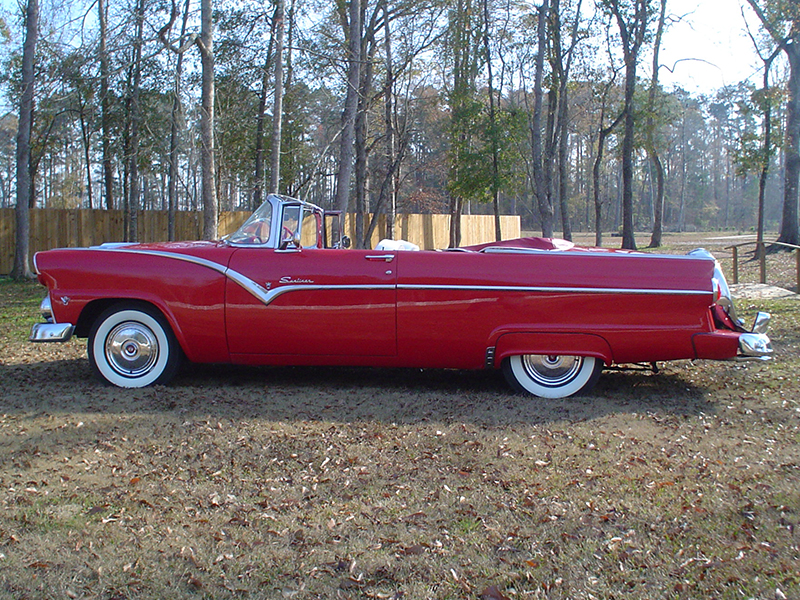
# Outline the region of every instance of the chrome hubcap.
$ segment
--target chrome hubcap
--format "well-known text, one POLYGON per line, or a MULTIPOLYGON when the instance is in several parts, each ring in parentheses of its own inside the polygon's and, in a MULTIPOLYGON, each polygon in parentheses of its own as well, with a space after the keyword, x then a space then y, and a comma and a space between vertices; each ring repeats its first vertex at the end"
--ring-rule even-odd
POLYGON ((571 381, 579 373, 584 361, 583 357, 570 356, 538 355, 524 355, 522 362, 525 370, 529 377, 537 383, 543 386, 561 386, 571 381))
POLYGON ((157 338, 151 329, 140 323, 134 322, 125 322, 116 326, 109 334, 106 339, 105 354, 109 364, 119 374, 129 377, 141 376, 152 369, 158 358, 159 348, 157 338))

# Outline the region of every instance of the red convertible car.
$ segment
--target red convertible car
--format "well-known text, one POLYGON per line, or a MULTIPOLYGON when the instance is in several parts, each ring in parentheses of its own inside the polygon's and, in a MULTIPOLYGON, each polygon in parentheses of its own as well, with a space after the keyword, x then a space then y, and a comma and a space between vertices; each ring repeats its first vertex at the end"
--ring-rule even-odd
POLYGON ((326 365, 474 369, 502 369, 513 388, 543 397, 565 397, 591 388, 604 366, 622 363, 649 363, 677 359, 767 359, 773 351, 766 333, 770 315, 760 312, 751 331, 744 330, 736 316, 727 284, 715 259, 704 249, 677 256, 578 247, 562 240, 528 238, 440 251, 405 251, 390 243, 373 250, 349 249, 335 222, 339 217, 311 204, 272 194, 238 231, 221 241, 147 244, 104 244, 99 247, 40 251, 34 258, 39 281, 49 289, 41 309, 46 322, 33 326, 32 342, 65 341, 74 335, 88 339, 88 357, 99 379, 124 388, 168 383, 182 361, 263 365, 326 365))

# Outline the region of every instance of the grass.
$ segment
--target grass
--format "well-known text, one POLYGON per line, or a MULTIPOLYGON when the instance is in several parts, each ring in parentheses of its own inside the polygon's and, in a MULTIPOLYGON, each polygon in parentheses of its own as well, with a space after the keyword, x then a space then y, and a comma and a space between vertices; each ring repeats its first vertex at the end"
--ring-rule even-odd
POLYGON ((513 395, 497 373, 405 370, 190 367, 172 385, 133 391, 104 387, 92 380, 82 341, 34 346, 25 341, 30 324, 36 320, 41 287, 0 281, 0 597, 6 598, 510 598, 800 598, 800 382, 800 301, 751 301, 738 307, 749 320, 757 309, 773 312, 776 359, 769 363, 676 362, 662 365, 661 373, 606 371, 591 396, 555 401, 513 395))

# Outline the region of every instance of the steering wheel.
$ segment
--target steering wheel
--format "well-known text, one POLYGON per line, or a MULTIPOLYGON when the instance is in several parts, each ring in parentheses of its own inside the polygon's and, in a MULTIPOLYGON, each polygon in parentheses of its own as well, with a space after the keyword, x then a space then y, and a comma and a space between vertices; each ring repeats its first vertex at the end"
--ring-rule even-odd
POLYGON ((287 240, 291 241, 294 237, 294 232, 289 228, 285 226, 283 226, 282 231, 283 240, 285 241, 287 240))

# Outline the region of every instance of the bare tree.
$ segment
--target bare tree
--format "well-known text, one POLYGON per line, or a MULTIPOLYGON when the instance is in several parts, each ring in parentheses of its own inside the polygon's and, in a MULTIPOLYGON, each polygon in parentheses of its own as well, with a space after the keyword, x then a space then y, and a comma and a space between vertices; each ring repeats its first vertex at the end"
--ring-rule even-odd
POLYGON ((796 2, 782 3, 775 0, 762 0, 761 4, 756 0, 748 0, 764 27, 777 45, 786 54, 789 64, 788 95, 786 105, 785 135, 784 152, 785 159, 783 215, 780 234, 777 241, 796 245, 800 244, 800 225, 798 221, 798 202, 800 198, 800 5, 796 2))
POLYGON ((548 190, 549 182, 547 175, 550 165, 546 164, 543 148, 542 132, 544 61, 547 45, 547 32, 546 27, 549 8, 548 0, 543 0, 542 5, 538 8, 537 23, 537 52, 535 60, 534 79, 534 103, 530 125, 533 187, 537 201, 543 236, 548 238, 553 237, 554 229, 553 225, 554 213, 551 196, 548 190))
POLYGON ((29 258, 30 240, 30 214, 29 209, 32 197, 31 158, 31 134, 33 115, 34 86, 35 82, 34 67, 35 53, 38 35, 39 11, 38 0, 28 0, 25 12, 25 38, 23 46, 22 77, 22 92, 20 100, 20 112, 17 137, 16 166, 17 190, 16 213, 16 239, 14 264, 11 277, 20 280, 32 277, 29 258))
POLYGON ((645 133, 645 144, 648 155, 656 173, 656 191, 653 208, 654 215, 653 230, 649 247, 655 248, 660 246, 662 237, 665 177, 664 168, 655 140, 656 113, 656 100, 659 82, 659 54, 665 23, 667 0, 661 0, 659 17, 653 51, 652 73, 648 98, 648 112, 645 133))
POLYGON ((274 72, 274 93, 272 135, 270 193, 278 193, 280 185, 281 141, 282 129, 283 95, 283 52, 285 24, 284 20, 285 0, 276 0, 276 7, 274 23, 275 39, 274 72))
POLYGON ((600 186, 600 172, 604 156, 606 139, 620 123, 625 115, 624 111, 619 113, 615 120, 607 126, 605 126, 606 111, 608 110, 608 97, 615 85, 617 74, 615 69, 611 78, 604 87, 601 99, 601 110, 599 120, 599 129, 596 154, 593 166, 593 194, 595 213, 595 246, 602 246, 602 208, 604 203, 601 197, 600 186))
POLYGON ((130 120, 131 124, 128 160, 129 190, 129 225, 127 241, 138 241, 138 216, 140 189, 139 173, 138 169, 139 157, 141 114, 141 108, 140 104, 141 92, 142 53, 144 16, 144 0, 137 0, 135 10, 135 32, 132 71, 133 69, 130 98, 130 120))
POLYGON ((484 26, 483 33, 483 42, 486 62, 489 103, 490 137, 492 165, 491 178, 491 190, 495 227, 495 239, 498 241, 502 240, 502 235, 499 204, 500 187, 499 164, 499 134, 496 115, 494 81, 492 65, 492 57, 490 45, 490 14, 488 0, 482 0, 484 26))
MULTIPOLYGON (((168 239, 171 241, 175 240, 175 226, 177 206, 178 160, 180 131, 179 126, 183 117, 183 106, 181 98, 182 77, 184 53, 178 51, 176 61, 176 68, 174 81, 173 102, 171 110, 168 185, 168 239)), ((190 4, 190 0, 186 0, 181 24, 180 41, 182 43, 186 33, 190 4)))
POLYGON ((624 56, 625 70, 624 132, 622 146, 622 177, 623 181, 622 202, 623 221, 622 226, 622 248, 636 249, 633 219, 633 188, 634 178, 633 163, 635 114, 634 99, 637 65, 641 49, 644 43, 648 24, 648 10, 650 0, 634 0, 629 8, 620 0, 605 0, 617 22, 624 56))
POLYGON ((336 188, 335 205, 338 210, 347 211, 350 199, 350 186, 353 170, 353 164, 356 114, 358 110, 360 76, 361 78, 361 39, 362 35, 361 16, 361 0, 348 0, 346 7, 344 1, 339 3, 340 18, 344 27, 347 46, 347 86, 345 103, 342 115, 342 131, 340 139, 339 168, 336 179, 336 188))
POLYGON ((213 39, 212 0, 201 0, 201 34, 198 40, 200 50, 202 67, 201 131, 201 167, 203 211, 203 238, 209 240, 217 237, 218 218, 215 179, 214 134, 214 62, 213 39))
POLYGON ((103 183, 106 209, 111 211, 114 207, 114 172, 111 151, 111 102, 109 86, 109 60, 107 48, 107 5, 106 0, 98 0, 98 14, 100 33, 99 47, 100 79, 101 127, 101 136, 103 183))
POLYGON ((262 195, 264 183, 264 155, 265 151, 264 128, 264 123, 266 116, 266 110, 270 72, 270 65, 273 58, 273 49, 275 42, 275 31, 276 19, 273 17, 271 28, 272 32, 268 46, 265 62, 262 73, 261 90, 259 97, 259 103, 256 124, 253 202, 253 209, 255 209, 262 203, 262 195))

